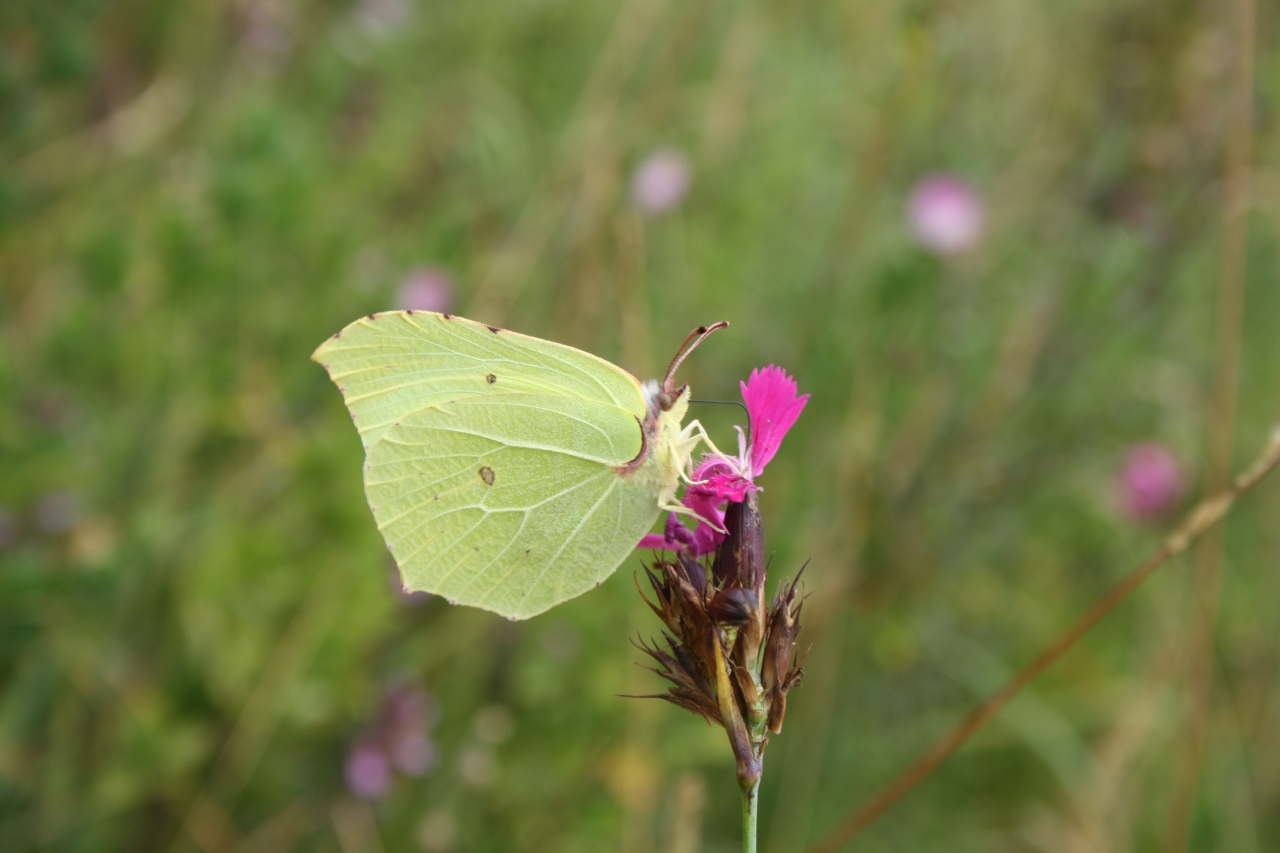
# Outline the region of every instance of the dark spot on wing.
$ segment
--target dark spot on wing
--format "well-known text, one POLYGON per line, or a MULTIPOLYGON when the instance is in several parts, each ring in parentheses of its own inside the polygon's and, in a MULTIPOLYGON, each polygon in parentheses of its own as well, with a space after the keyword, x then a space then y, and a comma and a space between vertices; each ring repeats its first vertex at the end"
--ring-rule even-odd
POLYGON ((486 328, 487 328, 492 332, 496 334, 500 332, 500 328, 486 324, 486 328))
POLYGON ((411 309, 411 308, 406 310, 407 316, 411 316, 415 313, 414 309, 411 309))
POLYGON ((342 332, 341 330, 337 332, 332 336, 332 339, 338 339, 342 336, 342 332))
POLYGON ((368 315, 367 319, 372 320, 376 320, 377 316, 377 314, 376 313, 372 313, 368 315))
POLYGON ((448 314, 450 313, 442 313, 443 318, 447 320, 451 320, 454 319, 454 315, 448 314))
POLYGON ((488 374, 486 377, 486 381, 488 384, 492 384, 496 383, 497 379, 496 375, 492 374, 488 374))
POLYGON ((493 469, 488 466, 484 466, 479 469, 479 475, 483 482, 488 486, 492 486, 495 480, 495 475, 493 469))
POLYGON ((433 496, 433 500, 439 500, 439 496, 438 494, 433 496))

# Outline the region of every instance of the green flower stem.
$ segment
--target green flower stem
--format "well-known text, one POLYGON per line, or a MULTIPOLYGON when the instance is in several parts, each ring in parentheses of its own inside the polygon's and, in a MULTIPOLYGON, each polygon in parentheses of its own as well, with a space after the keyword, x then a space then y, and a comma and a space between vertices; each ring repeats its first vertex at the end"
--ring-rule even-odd
POLYGON ((757 847, 757 822, 759 781, 757 780, 752 786, 742 788, 743 806, 743 847, 744 853, 756 853, 757 847))

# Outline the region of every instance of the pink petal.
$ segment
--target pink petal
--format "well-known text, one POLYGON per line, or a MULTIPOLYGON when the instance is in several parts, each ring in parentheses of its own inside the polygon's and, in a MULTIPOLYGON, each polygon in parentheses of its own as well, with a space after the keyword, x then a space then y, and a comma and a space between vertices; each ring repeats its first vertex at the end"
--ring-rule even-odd
POLYGON ((714 525, 699 522, 697 528, 691 532, 691 547, 696 557, 714 551, 725 535, 715 528, 723 529, 724 513, 719 508, 727 499, 703 485, 689 487, 683 500, 684 504, 699 516, 714 525))
POLYGON ((693 473, 694 485, 687 490, 685 504, 704 517, 709 517, 699 507, 713 508, 727 501, 742 501, 747 491, 755 488, 745 467, 736 459, 708 455, 703 457, 693 473))
POLYGON ((694 539, 693 546, 694 556, 701 556, 715 551, 725 535, 706 525, 700 525, 693 535, 694 539))
POLYGON ((696 483, 708 480, 715 476, 735 473, 736 469, 732 463, 723 457, 707 454, 700 460, 693 473, 692 480, 696 483))
POLYGON ((797 383, 780 368, 772 365, 765 368, 753 370, 747 383, 740 383, 743 397, 747 407, 751 425, 751 476, 759 476, 776 453, 783 439, 806 405, 809 395, 797 396, 797 383))
POLYGON ((648 534, 638 543, 637 548, 673 551, 681 550, 694 542, 693 532, 681 522, 679 516, 675 513, 670 513, 664 527, 664 532, 660 534, 648 534))
POLYGON ((647 534, 642 538, 637 546, 638 549, 669 550, 674 550, 678 547, 676 543, 669 542, 663 534, 647 534))
POLYGON ((713 477, 707 482, 706 487, 717 496, 731 502, 740 502, 744 500, 747 492, 755 489, 755 485, 750 481, 738 475, 727 475, 721 474, 713 477))
POLYGON ((708 483, 688 487, 682 502, 699 517, 713 521, 717 520, 717 508, 727 500, 709 487, 708 483))
POLYGON ((692 534, 688 527, 683 524, 677 513, 671 512, 668 516, 664 531, 665 538, 670 542, 686 545, 692 543, 692 534))

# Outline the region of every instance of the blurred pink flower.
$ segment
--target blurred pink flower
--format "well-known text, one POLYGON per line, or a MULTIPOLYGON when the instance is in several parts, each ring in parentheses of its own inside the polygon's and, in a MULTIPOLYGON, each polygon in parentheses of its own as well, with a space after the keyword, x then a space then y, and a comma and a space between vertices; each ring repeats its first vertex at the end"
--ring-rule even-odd
POLYGON ((433 743, 424 731, 403 731, 393 735, 390 746, 390 755, 396 769, 409 776, 421 776, 429 772, 435 762, 435 748, 433 743))
POLYGON ((450 278, 444 271, 433 267, 423 267, 412 271, 406 278, 399 290, 396 299, 396 308, 403 310, 417 310, 443 313, 448 311, 452 305, 454 292, 450 278))
POLYGON ((390 760, 376 744, 364 742, 353 747, 345 763, 344 773, 348 787, 353 794, 361 798, 374 799, 384 796, 393 782, 390 760))
POLYGON ((435 702, 427 692, 417 687, 403 685, 389 688, 382 711, 384 723, 389 726, 414 728, 424 730, 434 727, 437 714, 435 702))
POLYGON ((435 765, 436 750, 429 733, 436 723, 436 705, 426 692, 416 686, 400 685, 389 688, 375 717, 356 741, 346 761, 345 774, 348 786, 354 795, 366 798, 379 798, 388 791, 394 780, 393 769, 409 776, 423 776, 435 765))
POLYGON ((1172 508, 1182 493, 1181 477, 1177 460, 1169 449, 1158 443, 1144 443, 1132 446, 1127 452, 1119 484, 1124 510, 1132 519, 1145 520, 1159 517, 1172 508))
POLYGON ((661 149, 650 155, 636 169, 631 180, 631 192, 634 203, 645 213, 658 214, 666 212, 678 206, 685 197, 691 182, 691 167, 687 158, 679 151, 672 149, 661 149))
POLYGON ((985 211, 981 197, 973 187, 959 178, 945 174, 934 174, 921 179, 914 187, 910 196, 908 216, 912 231, 917 239, 930 250, 943 255, 960 253, 972 247, 981 235, 985 220, 985 211))

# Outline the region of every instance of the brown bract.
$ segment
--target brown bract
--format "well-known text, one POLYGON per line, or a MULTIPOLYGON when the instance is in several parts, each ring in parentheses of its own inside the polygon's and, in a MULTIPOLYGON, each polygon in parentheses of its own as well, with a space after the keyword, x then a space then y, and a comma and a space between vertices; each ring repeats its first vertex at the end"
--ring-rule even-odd
POLYGON ((685 554, 655 562, 646 572, 658 601, 645 600, 664 623, 665 648, 657 643, 640 647, 661 666, 652 670, 673 684, 666 694, 656 695, 725 728, 737 761, 739 783, 746 788, 758 783, 763 752, 770 733, 781 732, 787 693, 802 677, 802 668, 793 659, 802 602, 797 600, 796 581, 782 582, 767 608, 764 595, 765 573, 762 525, 755 493, 749 491, 744 502, 728 504, 725 519, 726 536, 708 566, 685 554))

